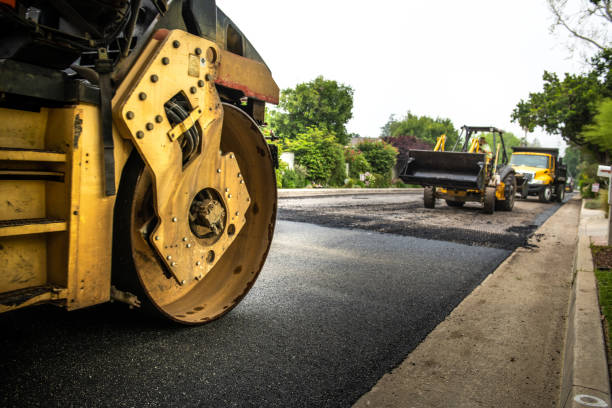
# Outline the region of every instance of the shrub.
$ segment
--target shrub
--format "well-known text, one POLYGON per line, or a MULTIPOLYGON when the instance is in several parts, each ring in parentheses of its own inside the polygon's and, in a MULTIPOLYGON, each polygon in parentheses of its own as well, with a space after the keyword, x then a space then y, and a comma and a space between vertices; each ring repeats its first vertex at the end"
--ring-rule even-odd
POLYGON ((281 178, 281 182, 282 188, 302 188, 306 187, 308 183, 307 178, 307 174, 306 169, 301 166, 296 165, 293 170, 288 169, 284 171, 281 178))
POLYGON ((389 172, 387 175, 375 174, 373 176, 373 181, 370 185, 371 188, 386 188, 390 187, 391 183, 391 178, 389 172))
MULTIPOLYGON (((344 156, 342 148, 335 140, 334 134, 315 128, 309 128, 306 132, 297 135, 294 140, 289 141, 288 146, 288 150, 294 151, 296 163, 306 168, 309 180, 317 184, 327 184, 333 176, 337 177, 339 173, 339 169, 344 161, 344 156)), ((344 178, 342 177, 342 185, 344 178)))
POLYGON ((371 167, 364 154, 360 151, 352 147, 350 147, 345 150, 345 159, 349 166, 349 176, 352 178, 358 178, 360 174, 363 174, 371 171, 371 167))
POLYGON ((380 175, 391 174, 392 169, 395 165, 398 152, 396 148, 381 140, 374 142, 365 141, 358 144, 357 147, 363 154, 370 165, 372 170, 376 174, 382 174, 380 175))
POLYGON ((330 178, 328 180, 327 184, 334 187, 340 187, 344 185, 347 177, 346 172, 346 164, 344 155, 340 154, 339 160, 336 161, 335 166, 332 170, 330 178))
POLYGON ((362 181, 358 179, 352 178, 350 178, 346 184, 345 187, 350 188, 363 188, 365 187, 365 183, 362 181))

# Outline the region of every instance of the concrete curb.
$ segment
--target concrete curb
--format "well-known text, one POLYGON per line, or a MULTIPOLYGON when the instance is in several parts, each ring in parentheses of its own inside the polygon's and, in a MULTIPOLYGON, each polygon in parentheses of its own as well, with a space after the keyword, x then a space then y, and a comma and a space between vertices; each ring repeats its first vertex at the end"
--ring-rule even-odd
POLYGON ((600 316, 596 283, 590 246, 591 240, 583 213, 584 207, 584 202, 581 213, 574 269, 574 279, 569 308, 562 374, 561 380, 560 407, 611 407, 609 380, 604 338, 600 316))
POLYGON ((353 188, 331 189, 325 188, 319 189, 309 188, 307 189, 278 189, 278 198, 302 198, 324 196, 360 195, 381 194, 413 194, 422 193, 423 189, 421 188, 353 188))

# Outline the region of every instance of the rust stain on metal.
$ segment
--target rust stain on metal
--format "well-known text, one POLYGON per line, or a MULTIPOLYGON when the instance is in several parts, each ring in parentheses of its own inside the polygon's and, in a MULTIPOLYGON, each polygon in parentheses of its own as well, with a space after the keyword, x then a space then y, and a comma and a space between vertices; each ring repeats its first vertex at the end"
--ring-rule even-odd
POLYGON ((83 121, 80 117, 80 114, 76 114, 74 121, 74 139, 73 143, 75 149, 78 148, 78 143, 83 129, 82 124, 83 126, 83 121))
POLYGON ((252 90, 247 86, 237 82, 221 79, 219 78, 214 82, 220 85, 233 89, 239 90, 243 92, 247 97, 251 97, 255 99, 274 104, 278 105, 279 101, 278 97, 258 93, 252 90))

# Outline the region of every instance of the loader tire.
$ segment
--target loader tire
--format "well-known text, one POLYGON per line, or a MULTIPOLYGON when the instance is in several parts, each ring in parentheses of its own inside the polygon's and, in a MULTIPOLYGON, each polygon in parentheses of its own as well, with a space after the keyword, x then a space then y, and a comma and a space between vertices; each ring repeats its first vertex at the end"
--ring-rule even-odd
POLYGON ((464 206, 465 202, 460 201, 446 200, 446 204, 451 207, 457 207, 459 208, 464 206))
POLYGON ((435 187, 425 187, 424 190, 424 207, 432 209, 435 208, 435 187))
POLYGON ((485 214, 493 214, 495 210, 495 193, 496 189, 493 187, 486 187, 485 190, 484 205, 483 209, 485 214))
POLYGON ((516 191, 517 187, 516 184, 516 180, 514 174, 509 174, 503 181, 505 185, 504 192, 505 200, 496 200, 496 209, 504 211, 512 211, 515 201, 516 191))

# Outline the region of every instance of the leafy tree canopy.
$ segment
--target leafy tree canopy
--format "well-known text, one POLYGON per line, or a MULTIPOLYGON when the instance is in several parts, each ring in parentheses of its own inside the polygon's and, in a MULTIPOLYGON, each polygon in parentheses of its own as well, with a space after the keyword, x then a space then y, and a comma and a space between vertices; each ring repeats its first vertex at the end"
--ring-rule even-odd
MULTIPOLYGON (((510 158, 512 151, 512 147, 521 146, 522 142, 520 138, 516 137, 513 133, 509 132, 504 132, 503 137, 504 143, 508 157, 510 158)), ((493 133, 481 133, 477 137, 484 136, 492 151, 494 153, 497 147, 493 145, 493 133)), ((500 143, 498 135, 496 135, 496 141, 498 144, 500 143)), ((500 159, 503 152, 501 146, 500 147, 500 159)))
POLYGON ((363 154, 370 165, 373 172, 382 175, 386 175, 390 174, 391 170, 395 165, 398 152, 396 148, 389 144, 382 141, 365 141, 358 144, 357 147, 363 154))
POLYGON ((563 158, 564 163, 567 167, 568 173, 575 178, 578 173, 577 167, 581 161, 581 153, 580 149, 574 146, 568 146, 565 151, 565 154, 563 158))
POLYGON ((343 145, 347 144, 350 138, 344 125, 352 118, 353 98, 353 89, 349 86, 319 76, 312 81, 299 84, 293 89, 285 89, 281 92, 278 110, 270 111, 270 123, 277 137, 285 139, 294 139, 300 134, 304 134, 309 128, 313 127, 322 131, 326 130, 335 136, 337 142, 343 145))
POLYGON ((602 86, 594 73, 580 75, 566 74, 562 82, 555 73, 545 72, 543 76, 544 86, 542 92, 530 93, 529 98, 518 103, 512 114, 512 120, 519 123, 522 127, 532 131, 538 126, 542 127, 547 133, 561 135, 565 140, 580 144, 587 143, 580 135, 583 126, 591 123, 597 111, 597 106, 602 94, 602 86))
POLYGON ((326 130, 322 130, 312 127, 307 129, 302 133, 295 134, 295 137, 288 142, 288 149, 294 152, 296 163, 306 168, 310 180, 317 183, 326 184, 339 168, 342 168, 344 164, 344 153, 341 145, 337 143, 335 135, 326 130))
POLYGON ((585 127, 585 130, 582 135, 584 139, 588 141, 588 143, 598 146, 600 151, 608 152, 612 152, 612 99, 604 99, 598 106, 598 112, 595 116, 593 124, 585 127))
POLYGON ((450 119, 436 118, 434 119, 427 116, 418 116, 408 112, 403 118, 397 119, 392 115, 387 122, 382 128, 381 137, 413 136, 422 141, 435 145, 437 139, 441 134, 446 134, 447 139, 446 146, 453 145, 458 137, 458 133, 450 119))

